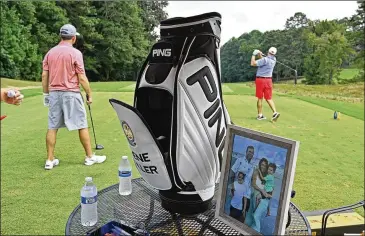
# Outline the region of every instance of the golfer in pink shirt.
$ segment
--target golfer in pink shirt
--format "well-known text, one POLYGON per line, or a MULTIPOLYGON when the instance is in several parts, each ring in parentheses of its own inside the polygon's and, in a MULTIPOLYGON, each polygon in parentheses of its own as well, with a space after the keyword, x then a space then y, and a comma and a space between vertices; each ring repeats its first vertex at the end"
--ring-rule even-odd
POLYGON ((42 82, 44 98, 44 105, 49 108, 48 117, 48 130, 46 139, 47 151, 48 155, 44 169, 51 169, 59 164, 59 159, 54 157, 54 151, 56 140, 57 132, 59 128, 66 127, 69 131, 78 130, 80 139, 86 154, 84 165, 92 165, 96 163, 101 163, 106 160, 106 156, 99 156, 92 153, 90 138, 88 128, 86 111, 81 93, 79 85, 81 85, 88 96, 87 104, 92 104, 92 95, 88 80, 85 73, 83 58, 82 53, 72 46, 76 41, 77 32, 75 27, 69 23, 61 27, 60 32, 61 42, 56 46, 49 50, 45 56, 43 62, 42 82))

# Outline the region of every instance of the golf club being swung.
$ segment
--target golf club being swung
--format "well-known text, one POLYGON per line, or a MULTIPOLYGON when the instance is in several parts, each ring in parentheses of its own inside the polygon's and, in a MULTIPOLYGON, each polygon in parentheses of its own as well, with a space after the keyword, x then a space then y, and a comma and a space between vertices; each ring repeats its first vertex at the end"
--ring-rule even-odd
MULTIPOLYGON (((90 104, 88 104, 89 111, 91 120, 92 126, 94 137, 95 145, 95 149, 98 150, 104 149, 103 145, 99 144, 97 144, 96 139, 96 137, 94 127, 93 121, 92 117, 90 104)), ((88 102, 89 98, 88 94, 86 94, 86 95, 86 99, 88 102)))
MULTIPOLYGON (((291 70, 293 70, 295 73, 295 85, 297 82, 297 70, 294 69, 284 64, 279 61, 276 60, 276 62, 291 70)), ((262 53, 261 52, 262 56, 265 56, 266 58, 266 55, 262 53)))

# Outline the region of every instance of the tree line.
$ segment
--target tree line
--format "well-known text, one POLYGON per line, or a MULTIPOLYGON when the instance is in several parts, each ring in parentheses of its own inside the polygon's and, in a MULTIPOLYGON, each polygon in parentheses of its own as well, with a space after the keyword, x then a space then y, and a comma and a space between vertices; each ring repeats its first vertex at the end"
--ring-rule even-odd
MULTIPOLYGON (((0 35, 0 76, 3 77, 37 81, 41 81, 42 60, 47 51, 59 42, 58 31, 63 24, 70 23, 74 25, 81 34, 77 41, 75 47, 82 51, 88 76, 91 81, 136 80, 137 75, 152 45, 158 37, 154 31, 159 22, 167 18, 167 14, 163 9, 168 5, 168 1, 0 1, 0 18, 1 22, 0 35)), ((307 84, 328 84, 335 83, 341 69, 348 66, 362 68, 364 64, 364 14, 365 3, 359 0, 357 12, 352 16, 341 19, 320 21, 308 19, 304 13, 299 12, 285 21, 285 30, 275 30, 263 32, 256 30, 243 34, 237 38, 233 38, 221 47, 221 58, 222 78, 223 82, 238 82, 251 81, 255 79, 256 68, 250 66, 250 59, 254 49, 260 49, 265 52, 269 47, 274 46, 278 49, 277 60, 297 70, 299 76, 305 76, 307 84)), ((293 71, 283 66, 277 64, 273 75, 275 79, 291 79, 294 75, 293 71)), ((363 80, 363 73, 359 78, 363 80)))
POLYGON ((42 60, 47 51, 59 42, 59 30, 62 25, 69 23, 73 24, 81 35, 78 39, 75 47, 82 51, 88 76, 91 81, 134 80, 141 66, 157 36, 154 29, 160 21, 167 18, 167 14, 163 9, 168 5, 168 1, 0 1, 1 26, 0 31, 0 77, 14 78, 37 81, 41 81, 42 60))
MULTIPOLYGON (((306 84, 331 84, 336 83, 341 69, 349 66, 363 69, 364 65, 364 36, 365 2, 359 1, 356 13, 352 16, 334 20, 314 20, 308 19, 304 13, 298 12, 285 21, 285 30, 274 30, 263 32, 256 30, 243 34, 237 38, 233 38, 222 46, 221 51, 221 56, 222 78, 223 82, 235 82, 254 81, 257 68, 250 66, 250 60, 254 49, 260 49, 266 54, 265 50, 268 50, 272 45, 278 49, 277 60, 297 70, 299 76, 304 76, 306 84)), ((278 64, 277 63, 273 73, 274 81, 280 78, 292 79, 295 74, 292 70, 278 64)), ((364 73, 358 75, 358 80, 364 80, 364 73)))

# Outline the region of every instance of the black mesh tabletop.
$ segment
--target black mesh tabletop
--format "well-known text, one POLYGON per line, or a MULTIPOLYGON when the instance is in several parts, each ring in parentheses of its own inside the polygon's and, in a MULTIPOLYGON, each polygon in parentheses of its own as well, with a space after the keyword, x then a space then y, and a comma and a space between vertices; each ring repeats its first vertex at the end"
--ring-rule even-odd
MULTIPOLYGON (((118 184, 109 187, 98 192, 98 223, 91 227, 86 227, 81 225, 81 207, 79 204, 70 215, 66 225, 65 235, 85 235, 89 232, 111 221, 124 221, 136 226, 143 227, 152 235, 240 235, 239 233, 224 223, 214 217, 215 213, 215 200, 218 190, 218 184, 216 190, 211 209, 196 216, 188 217, 170 213, 162 208, 158 191, 145 182, 142 178, 132 179, 132 194, 127 196, 121 196, 118 192, 118 184)), ((294 204, 290 203, 290 211, 291 219, 289 227, 285 230, 287 235, 311 235, 311 230, 308 222, 299 209, 294 204)))

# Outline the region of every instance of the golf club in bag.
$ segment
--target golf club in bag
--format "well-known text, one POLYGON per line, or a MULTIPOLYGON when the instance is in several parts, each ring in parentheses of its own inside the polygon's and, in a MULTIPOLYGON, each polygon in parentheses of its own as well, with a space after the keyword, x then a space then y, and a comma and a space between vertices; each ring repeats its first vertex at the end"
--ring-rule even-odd
POLYGON ((215 189, 215 184, 219 181, 223 150, 227 129, 227 124, 230 124, 230 118, 223 101, 221 84, 220 61, 220 54, 221 14, 214 12, 184 18, 180 17, 167 19, 160 22, 160 31, 161 39, 154 44, 141 70, 137 80, 133 107, 122 101, 114 99, 109 100, 116 112, 130 147, 136 167, 146 182, 159 191, 162 207, 169 211, 186 215, 194 215, 205 211, 210 208, 215 189))
MULTIPOLYGON (((94 127, 93 121, 92 117, 90 104, 88 104, 88 107, 91 120, 93 132, 94 135, 95 147, 96 150, 100 150, 104 149, 103 145, 99 144, 97 144, 96 139, 96 137, 94 127)), ((86 94, 86 95, 86 99, 88 102, 89 98, 88 94, 86 94)))
MULTIPOLYGON (((277 60, 276 61, 276 62, 291 70, 293 70, 295 73, 295 84, 297 84, 297 70, 290 67, 284 64, 277 60)), ((266 57, 266 55, 262 53, 262 55, 266 57)))

